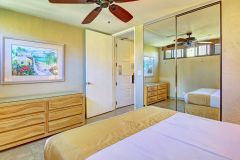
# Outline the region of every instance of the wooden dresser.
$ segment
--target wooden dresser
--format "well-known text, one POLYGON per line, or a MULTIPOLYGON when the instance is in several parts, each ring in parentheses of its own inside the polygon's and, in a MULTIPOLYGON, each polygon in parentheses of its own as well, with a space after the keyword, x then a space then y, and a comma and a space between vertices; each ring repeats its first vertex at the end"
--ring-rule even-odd
POLYGON ((48 98, 40 98, 28 100, 21 100, 13 102, 3 103, 0 104, 0 151, 6 149, 22 144, 58 133, 66 130, 80 126, 85 124, 85 97, 81 94, 70 94, 66 95, 53 96, 48 98))
POLYGON ((168 91, 168 87, 167 83, 161 82, 157 83, 148 83, 144 85, 144 105, 146 106, 162 101, 167 100, 168 91))

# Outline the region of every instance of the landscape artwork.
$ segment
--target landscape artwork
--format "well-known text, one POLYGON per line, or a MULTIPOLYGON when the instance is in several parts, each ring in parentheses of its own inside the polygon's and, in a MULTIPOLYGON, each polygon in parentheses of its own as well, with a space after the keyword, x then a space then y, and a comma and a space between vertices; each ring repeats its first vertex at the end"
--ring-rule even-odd
POLYGON ((3 63, 1 75, 2 79, 1 81, 3 84, 20 83, 30 83, 47 82, 60 81, 64 81, 64 45, 47 43, 15 39, 11 38, 4 38, 4 49, 2 57, 3 63))
POLYGON ((154 58, 152 57, 144 57, 144 75, 145 77, 149 77, 153 76, 154 62, 154 58))
POLYGON ((16 45, 12 45, 11 49, 12 61, 12 75, 15 76, 45 76, 58 75, 58 71, 57 60, 58 60, 57 55, 57 51, 53 49, 36 48, 32 47, 16 45))

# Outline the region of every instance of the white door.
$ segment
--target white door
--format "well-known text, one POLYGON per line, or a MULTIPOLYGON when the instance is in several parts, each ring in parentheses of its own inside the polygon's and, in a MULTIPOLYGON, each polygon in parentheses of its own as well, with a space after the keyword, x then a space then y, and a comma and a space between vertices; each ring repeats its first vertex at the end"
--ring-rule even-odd
POLYGON ((118 108, 134 104, 134 76, 133 78, 134 70, 134 45, 133 41, 126 40, 122 40, 118 39, 117 41, 116 58, 117 63, 116 74, 116 80, 117 84, 116 89, 116 99, 117 103, 116 107, 118 108))
POLYGON ((113 41, 112 36, 88 30, 86 30, 86 96, 87 114, 87 118, 91 117, 111 111, 115 109, 113 101, 113 41))

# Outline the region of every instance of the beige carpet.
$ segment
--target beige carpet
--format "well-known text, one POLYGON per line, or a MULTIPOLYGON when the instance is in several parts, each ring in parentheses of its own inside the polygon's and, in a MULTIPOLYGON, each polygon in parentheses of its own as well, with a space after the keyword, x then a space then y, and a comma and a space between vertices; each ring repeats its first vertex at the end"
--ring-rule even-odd
MULTIPOLYGON (((174 110, 176 110, 176 101, 172 99, 168 99, 168 100, 160 102, 157 103, 152 105, 152 106, 156 106, 157 107, 169 109, 174 110)), ((177 103, 177 107, 178 105, 177 110, 179 112, 183 112, 184 114, 185 106, 185 102, 182 100, 178 100, 177 103)))

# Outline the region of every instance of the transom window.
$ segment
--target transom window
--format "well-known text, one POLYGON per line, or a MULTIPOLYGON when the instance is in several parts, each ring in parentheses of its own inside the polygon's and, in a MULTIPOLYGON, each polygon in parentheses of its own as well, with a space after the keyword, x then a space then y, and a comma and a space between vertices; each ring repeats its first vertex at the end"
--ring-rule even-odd
MULTIPOLYGON (((196 47, 190 47, 181 49, 177 49, 177 58, 182 58, 199 57, 205 56, 220 55, 221 53, 221 45, 219 44, 203 44, 205 45, 200 45, 196 47)), ((164 60, 171 59, 175 59, 176 55, 175 50, 173 49, 168 49, 164 51, 164 60)))
POLYGON ((186 57, 195 57, 196 55, 197 48, 195 47, 189 47, 191 48, 187 48, 186 51, 186 57))

